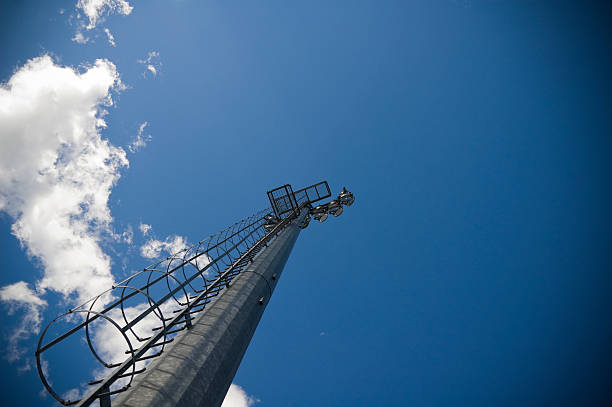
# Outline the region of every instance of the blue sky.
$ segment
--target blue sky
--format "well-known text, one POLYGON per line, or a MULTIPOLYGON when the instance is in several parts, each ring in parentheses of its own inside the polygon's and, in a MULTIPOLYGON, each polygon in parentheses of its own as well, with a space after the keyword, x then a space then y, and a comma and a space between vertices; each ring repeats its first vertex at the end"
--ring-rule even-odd
MULTIPOLYGON (((133 0, 130 14, 104 9, 94 28, 73 1, 4 1, 0 21, 0 149, 0 223, 0 288, 23 281, 39 302, 25 302, 9 296, 0 303, 4 352, 0 397, 3 405, 51 405, 31 364, 38 334, 26 335, 9 345, 27 310, 37 310, 44 324, 71 305, 84 289, 56 283, 41 256, 64 268, 71 259, 60 256, 66 248, 46 226, 30 237, 26 232, 54 219, 28 216, 35 202, 47 202, 32 179, 47 140, 56 140, 65 120, 73 125, 74 145, 91 146, 117 160, 115 167, 101 160, 99 176, 83 172, 81 188, 109 201, 85 204, 71 228, 86 225, 84 234, 98 247, 99 275, 118 279, 152 262, 139 251, 148 242, 194 242, 266 206, 266 190, 290 182, 296 189, 326 178, 335 194, 345 185, 356 194, 356 203, 337 219, 310 225, 300 237, 234 381, 261 406, 597 405, 609 398, 610 350, 610 178, 611 90, 610 9, 597 3, 492 1, 214 2, 133 0), (20 93, 10 82, 26 65, 42 67, 44 55, 50 55, 40 83, 24 75, 30 93, 20 93), (106 127, 95 127, 87 107, 106 110, 106 127), (53 97, 47 100, 34 91, 54 85, 53 97), (84 45, 73 40, 78 32, 89 39, 84 45), (141 223, 153 227, 145 236, 139 229, 141 223), (143 123, 141 148, 134 145, 143 123), (25 99, 21 116, 15 97, 25 99), (110 94, 113 106, 100 104, 110 94), (100 79, 82 76, 97 71, 100 79)), ((71 179, 76 186, 81 180, 68 161, 92 151, 77 148, 58 155, 64 176, 44 182, 47 193, 71 179)), ((59 385, 72 364, 51 369, 59 385)))

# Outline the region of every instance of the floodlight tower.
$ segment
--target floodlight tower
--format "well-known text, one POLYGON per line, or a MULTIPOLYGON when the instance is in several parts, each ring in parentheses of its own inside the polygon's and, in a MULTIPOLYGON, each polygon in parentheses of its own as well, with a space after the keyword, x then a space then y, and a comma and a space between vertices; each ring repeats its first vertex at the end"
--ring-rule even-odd
POLYGON ((323 204, 318 203, 332 196, 328 183, 324 181, 294 192, 289 183, 267 192, 271 207, 237 223, 225 230, 150 266, 113 286, 108 290, 53 320, 42 332, 36 352, 38 372, 46 389, 63 405, 87 406, 99 400, 100 407, 115 406, 135 407, 146 406, 187 406, 218 407, 222 403, 266 306, 269 301, 300 231, 308 226, 311 217, 323 223, 330 215, 339 217, 345 206, 353 205, 354 195, 344 187, 336 199, 323 204), (89 387, 78 400, 65 400, 53 389, 44 369, 43 353, 76 335, 83 335, 91 355, 106 369, 106 374, 87 383, 89 387), (104 321, 125 343, 127 358, 118 362, 106 360, 94 332, 104 321), (60 321, 69 322, 72 326, 56 335, 49 334, 60 321), (130 308, 127 303, 141 297, 140 307, 130 308), (151 328, 150 320, 157 321, 158 326, 151 328))

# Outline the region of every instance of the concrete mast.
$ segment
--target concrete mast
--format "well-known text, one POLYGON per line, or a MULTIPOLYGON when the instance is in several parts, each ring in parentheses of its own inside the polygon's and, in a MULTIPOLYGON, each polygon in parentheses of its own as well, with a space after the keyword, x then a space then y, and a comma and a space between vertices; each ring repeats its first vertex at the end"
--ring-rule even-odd
POLYGON ((236 278, 232 282, 230 287, 198 317, 192 321, 193 326, 175 340, 163 355, 154 361, 126 392, 122 393, 112 402, 113 406, 137 407, 154 406, 198 406, 215 407, 221 405, 268 302, 301 229, 299 225, 303 222, 308 213, 307 208, 286 227, 278 235, 262 253, 236 278))
MULTIPOLYGON (((335 199, 323 204, 319 201, 332 197, 328 182, 323 181, 296 191, 288 183, 267 192, 271 207, 258 212, 205 239, 135 273, 82 304, 56 317, 42 330, 35 354, 38 373, 45 388, 61 405, 83 407, 99 402, 101 407, 120 406, 196 406, 217 407, 221 405, 289 256, 301 229, 307 227, 311 218, 323 223, 330 215, 337 217, 354 202, 354 195, 344 188, 335 199), (87 382, 88 390, 77 400, 65 399, 53 388, 44 357, 50 349, 66 345, 71 338, 86 345, 91 356, 104 367, 103 374, 87 382), (112 356, 98 352, 96 331, 124 341, 126 348, 112 356), (138 311, 126 314, 127 309, 138 311)), ((79 351, 79 346, 71 346, 69 352, 79 351)))

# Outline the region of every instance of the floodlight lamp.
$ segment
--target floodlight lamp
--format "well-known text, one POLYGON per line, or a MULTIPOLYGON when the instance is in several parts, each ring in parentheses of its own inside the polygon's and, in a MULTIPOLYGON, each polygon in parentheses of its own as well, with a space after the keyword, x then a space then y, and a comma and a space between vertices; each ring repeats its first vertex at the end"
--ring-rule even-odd
POLYGON ((317 221, 318 219, 318 218, 327 212, 327 205, 319 205, 309 211, 314 216, 317 221))
POLYGON ((328 218, 328 213, 323 213, 322 215, 317 218, 315 216, 315 219, 322 223, 323 222, 328 218))
POLYGON ((334 216, 339 216, 342 212, 342 207, 339 201, 335 200, 332 201, 328 203, 328 213, 334 216))
POLYGON ((309 224, 311 219, 310 215, 307 215, 304 220, 302 224, 300 225, 301 229, 305 229, 309 224))
POLYGON ((275 223, 277 222, 277 218, 273 215, 272 214, 268 214, 264 216, 264 220, 268 222, 269 223, 275 223))
POLYGON ((322 213, 326 212, 326 205, 319 205, 315 207, 315 208, 311 210, 311 213, 322 213))
POLYGON ((344 187, 343 188, 338 197, 338 199, 341 203, 342 204, 348 206, 352 205, 354 201, 354 195, 344 187))

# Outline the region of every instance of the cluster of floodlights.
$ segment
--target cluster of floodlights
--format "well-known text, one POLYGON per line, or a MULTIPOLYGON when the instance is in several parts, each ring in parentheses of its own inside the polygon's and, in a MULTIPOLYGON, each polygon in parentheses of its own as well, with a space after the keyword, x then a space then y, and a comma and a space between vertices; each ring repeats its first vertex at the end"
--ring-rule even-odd
POLYGON ((310 210, 310 214, 312 215, 314 219, 320 222, 324 222, 330 214, 335 217, 340 216, 343 212, 343 206, 351 206, 354 201, 354 195, 344 187, 337 198, 325 204, 321 204, 310 210))
MULTIPOLYGON (((343 206, 351 206, 354 202, 355 199, 353 194, 344 187, 336 199, 324 204, 318 205, 314 208, 310 207, 309 214, 316 220, 320 222, 324 222, 330 214, 335 217, 340 216, 343 212, 343 206)), ((263 229, 267 232, 271 231, 278 222, 278 220, 273 214, 268 214, 263 218, 267 221, 263 229)), ((301 226, 301 228, 306 228, 310 221, 310 216, 307 216, 301 226)))

